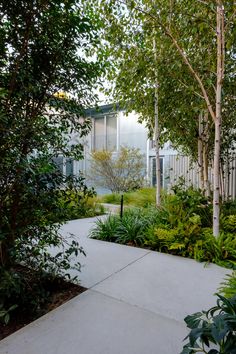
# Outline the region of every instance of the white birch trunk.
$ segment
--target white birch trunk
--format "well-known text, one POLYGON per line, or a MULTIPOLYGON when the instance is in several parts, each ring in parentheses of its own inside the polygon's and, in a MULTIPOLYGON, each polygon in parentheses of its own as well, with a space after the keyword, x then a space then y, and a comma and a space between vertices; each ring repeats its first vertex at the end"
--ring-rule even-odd
POLYGON ((214 161, 213 174, 214 178, 213 201, 213 235, 218 237, 219 233, 219 228, 220 206, 220 136, 221 126, 219 118, 218 118, 215 123, 215 140, 214 157, 214 161))
MULTIPOLYGON (((225 168, 225 200, 228 201, 229 197, 229 179, 230 175, 229 162, 229 157, 227 157, 225 168)), ((227 154, 228 155, 229 155, 228 151, 227 154)))
MULTIPOLYGON (((155 82, 154 103, 154 136, 155 144, 156 164, 156 206, 160 206, 161 200, 161 180, 160 161, 160 155, 159 151, 160 147, 160 131, 159 126, 158 105, 158 80, 156 72, 156 70, 154 67, 155 73, 155 82)), ((157 62, 157 51, 156 47, 155 32, 154 34, 153 43, 153 47, 155 65, 157 62)))
POLYGON ((209 126, 208 115, 208 111, 205 111, 204 115, 203 116, 203 127, 204 125, 203 132, 203 139, 202 137, 203 143, 203 166, 204 182, 205 197, 210 197, 211 191, 209 177, 209 158, 208 154, 209 134, 209 126))
POLYGON ((200 114, 199 117, 199 121, 198 138, 198 171, 200 186, 201 191, 204 193, 204 181, 203 164, 203 135, 202 118, 202 114, 200 114))
POLYGON ((220 163, 220 195, 222 199, 222 201, 225 201, 225 179, 224 172, 223 168, 224 168, 222 161, 220 163))
POLYGON ((204 185, 205 195, 206 197, 210 197, 211 192, 210 188, 209 175, 208 168, 209 164, 208 160, 208 156, 206 144, 204 144, 203 147, 203 165, 204 181, 204 185))
POLYGON ((219 220, 220 218, 220 157, 221 135, 221 117, 222 93, 222 89, 224 70, 224 9, 221 1, 219 0, 217 3, 217 74, 216 97, 216 105, 215 128, 215 133, 214 156, 214 166, 213 170, 214 176, 213 202, 213 235, 218 237, 220 230, 219 220))

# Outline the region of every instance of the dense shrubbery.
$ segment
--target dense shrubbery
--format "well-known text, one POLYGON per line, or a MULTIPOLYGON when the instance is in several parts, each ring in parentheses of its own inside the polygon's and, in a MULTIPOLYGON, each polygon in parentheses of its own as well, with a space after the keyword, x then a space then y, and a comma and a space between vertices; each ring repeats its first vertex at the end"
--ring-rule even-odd
POLYGON ((235 269, 232 273, 227 275, 225 280, 222 283, 220 289, 219 289, 222 294, 227 298, 228 298, 232 297, 236 295, 236 271, 235 269))
MULTIPOLYGON (((67 210, 61 204, 61 191, 58 186, 66 185, 73 189, 78 188, 85 198, 88 193, 82 179, 70 178, 70 181, 59 172, 57 167, 52 162, 48 162, 44 159, 35 158, 25 164, 24 169, 21 173, 22 182, 18 184, 17 204, 13 196, 8 195, 7 201, 2 203, 0 236, 1 240, 0 271, 0 313, 6 322, 9 317, 9 313, 19 309, 23 312, 27 307, 32 313, 38 311, 49 295, 45 290, 44 285, 58 277, 62 279, 70 278, 69 271, 71 267, 71 258, 77 256, 80 252, 84 253, 75 239, 65 239, 60 235, 59 228, 67 217, 67 210), (20 207, 15 215, 11 213, 16 207, 20 207), (55 253, 50 252, 50 247, 55 247, 55 253)), ((79 262, 74 262, 73 268, 80 270, 79 262)))
POLYGON ((68 189, 60 191, 60 203, 62 211, 62 214, 59 219, 60 220, 63 218, 69 220, 95 216, 100 215, 104 213, 104 208, 97 200, 96 195, 93 189, 88 189, 85 185, 82 190, 80 189, 76 189, 72 190, 68 189))
POLYGON ((222 215, 221 220, 222 232, 217 238, 212 235, 212 205, 208 199, 203 196, 200 191, 192 188, 184 189, 180 186, 175 186, 173 195, 162 194, 162 206, 158 209, 153 206, 142 208, 134 208, 125 210, 122 220, 117 216, 111 216, 105 221, 98 221, 97 225, 91 233, 91 237, 120 243, 131 244, 144 247, 163 252, 186 257, 194 258, 199 261, 212 262, 231 268, 236 266, 235 215, 222 215))

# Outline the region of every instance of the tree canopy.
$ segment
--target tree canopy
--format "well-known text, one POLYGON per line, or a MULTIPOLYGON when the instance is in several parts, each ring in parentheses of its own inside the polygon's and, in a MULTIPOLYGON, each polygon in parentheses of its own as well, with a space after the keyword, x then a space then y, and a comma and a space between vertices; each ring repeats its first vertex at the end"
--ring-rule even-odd
POLYGON ((193 160, 197 160, 199 156, 200 139, 206 145, 200 148, 206 152, 208 161, 213 159, 214 175, 214 218, 218 224, 214 232, 218 233, 219 219, 220 161, 229 151, 235 138, 235 118, 232 110, 235 100, 234 90, 235 82, 235 1, 230 2, 218 0, 202 1, 187 1, 179 0, 173 1, 145 0, 135 1, 105 0, 98 3, 105 13, 104 24, 104 30, 108 44, 102 52, 113 58, 108 77, 116 82, 113 87, 114 97, 118 100, 124 102, 129 109, 135 109, 140 115, 140 120, 146 120, 151 132, 153 130, 154 114, 154 89, 156 78, 158 83, 159 120, 164 139, 171 139, 176 146, 182 148, 192 156, 193 160), (153 54, 153 40, 155 40, 157 51, 156 61, 153 54), (229 129, 229 121, 232 125, 229 129), (204 119, 200 118, 203 113, 204 119))

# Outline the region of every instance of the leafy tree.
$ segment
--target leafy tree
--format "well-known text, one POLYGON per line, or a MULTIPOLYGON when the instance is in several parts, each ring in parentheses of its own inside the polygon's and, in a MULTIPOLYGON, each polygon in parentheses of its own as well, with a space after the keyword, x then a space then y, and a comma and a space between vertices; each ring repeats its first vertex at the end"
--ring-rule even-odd
POLYGON ((144 175, 144 158, 138 149, 132 148, 121 147, 121 149, 117 152, 110 151, 106 150, 92 152, 91 154, 90 179, 94 181, 98 185, 107 188, 113 192, 118 192, 116 193, 131 191, 139 188, 143 185, 144 175))
POLYGON ((13 300, 20 304, 27 286, 27 281, 19 275, 15 265, 20 263, 33 268, 41 276, 46 272, 64 275, 70 266, 69 257, 82 251, 74 240, 69 246, 59 233, 59 228, 63 220, 63 211, 60 204, 61 192, 58 188, 69 189, 79 189, 86 195, 87 189, 82 178, 65 178, 53 161, 62 153, 65 157, 77 159, 82 157, 81 137, 87 134, 90 128, 90 122, 83 117, 83 107, 94 101, 92 90, 100 72, 100 64, 86 60, 86 55, 97 42, 96 28, 84 10, 83 1, 32 0, 28 2, 21 0, 6 1, 2 0, 0 6, 0 121, 1 140, 0 145, 0 257, 0 302, 9 308, 13 300), (49 246, 64 246, 64 250, 53 256, 48 252, 49 246), (60 99, 54 94, 61 91, 69 93, 60 99), (61 220, 57 220, 60 214, 61 220))
MULTIPOLYGON (((110 29, 107 38, 114 45, 110 53, 118 59, 118 68, 113 69, 112 74, 113 78, 118 75, 118 84, 115 89, 118 96, 130 101, 141 114, 141 119, 147 119, 150 127, 154 116, 153 112, 154 100, 153 84, 155 76, 153 69, 158 72, 160 121, 167 130, 168 134, 173 129, 174 135, 176 131, 176 113, 170 116, 166 114, 171 105, 172 112, 177 109, 178 125, 185 128, 186 117, 190 118, 187 126, 192 136, 185 134, 186 138, 180 138, 179 133, 177 140, 189 148, 193 140, 198 140, 198 144, 194 145, 200 147, 200 142, 204 140, 199 126, 208 127, 203 146, 211 157, 212 131, 215 137, 214 148, 214 221, 213 226, 215 236, 219 233, 220 160, 221 156, 220 144, 222 140, 221 125, 227 126, 227 119, 222 120, 226 99, 222 100, 223 86, 229 88, 234 80, 232 73, 235 66, 234 45, 235 32, 232 26, 235 20, 234 3, 215 1, 204 2, 198 1, 194 3, 187 1, 151 1, 147 0, 133 1, 101 1, 102 5, 109 15, 110 29), (153 55, 151 51, 153 38, 153 27, 155 31, 155 39, 158 50, 158 61, 153 64, 153 55), (176 100, 166 101, 167 86, 171 97, 179 93, 181 106, 176 100), (208 110, 208 116, 204 113, 206 120, 199 123, 199 115, 208 110), (190 100, 185 102, 183 95, 186 91, 190 100), (184 110, 184 121, 181 117, 184 110), (172 81, 178 85, 173 86, 172 81)), ((227 92, 228 98, 232 103, 233 89, 227 92)), ((197 147, 194 151, 195 159, 197 147)))

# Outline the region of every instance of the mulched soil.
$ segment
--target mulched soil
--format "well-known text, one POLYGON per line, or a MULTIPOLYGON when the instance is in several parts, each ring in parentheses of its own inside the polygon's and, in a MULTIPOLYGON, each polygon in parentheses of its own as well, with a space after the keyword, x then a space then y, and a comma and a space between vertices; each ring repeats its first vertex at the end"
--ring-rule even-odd
POLYGON ((8 325, 6 325, 0 322, 0 340, 8 336, 23 327, 40 317, 54 309, 78 295, 87 290, 87 289, 78 285, 62 280, 58 282, 53 282, 53 284, 48 284, 50 289, 50 294, 49 301, 40 309, 40 313, 36 314, 32 314, 28 311, 20 312, 14 314, 11 319, 8 325))

